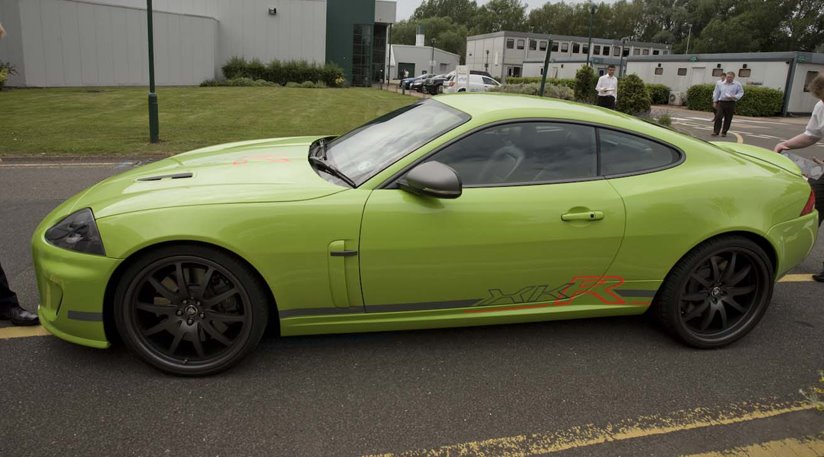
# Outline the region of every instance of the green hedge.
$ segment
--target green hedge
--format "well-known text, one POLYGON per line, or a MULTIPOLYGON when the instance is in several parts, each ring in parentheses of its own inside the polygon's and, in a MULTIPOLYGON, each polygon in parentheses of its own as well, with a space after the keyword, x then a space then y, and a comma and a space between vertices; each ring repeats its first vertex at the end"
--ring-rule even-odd
MULTIPOLYGON (((541 83, 542 77, 507 77, 505 80, 506 84, 511 85, 541 83)), ((564 86, 574 90, 575 84, 575 79, 559 79, 547 78, 547 84, 551 84, 557 86, 564 86)))
POLYGON ((619 97, 618 97, 616 109, 621 112, 633 115, 641 113, 646 113, 650 111, 650 97, 643 80, 635 74, 631 74, 620 79, 618 85, 618 89, 619 97))
POLYGON ((292 61, 282 62, 274 60, 264 65, 258 58, 247 61, 241 57, 232 57, 222 68, 224 77, 229 80, 234 80, 240 78, 247 78, 255 81, 260 80, 268 81, 282 85, 292 82, 301 84, 308 81, 319 81, 329 87, 341 87, 345 85, 345 81, 342 68, 333 64, 328 64, 321 66, 302 61, 292 61))
POLYGON ((652 104, 657 105, 668 104, 671 90, 668 86, 661 84, 646 84, 646 89, 649 95, 652 104))
MULTIPOLYGON (((494 92, 513 93, 531 95, 538 95, 540 91, 540 83, 528 83, 524 84, 507 84, 491 89, 490 92, 494 92)), ((550 84, 545 85, 545 96, 553 98, 568 100, 574 100, 574 90, 566 86, 550 84)))
MULTIPOLYGON (((746 86, 744 89, 744 96, 736 105, 735 113, 739 115, 756 117, 761 116, 772 116, 779 115, 782 111, 784 92, 775 89, 756 86, 746 86)), ((690 87, 687 94, 687 108, 691 110, 708 111, 713 111, 712 104, 712 96, 714 88, 714 84, 703 84, 690 87)))

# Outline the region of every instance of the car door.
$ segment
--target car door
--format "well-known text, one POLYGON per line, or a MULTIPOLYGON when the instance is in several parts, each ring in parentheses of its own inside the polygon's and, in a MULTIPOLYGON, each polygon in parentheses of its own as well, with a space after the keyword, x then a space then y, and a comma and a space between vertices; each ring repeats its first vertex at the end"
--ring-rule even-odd
MULTIPOLYGON (((620 246, 624 228, 624 211, 621 199, 606 181, 598 178, 594 127, 546 122, 518 122, 490 126, 461 138, 429 156, 425 161, 438 161, 452 167, 463 180, 463 194, 457 199, 441 199, 417 196, 393 186, 373 191, 365 206, 361 232, 360 255, 363 292, 367 312, 406 311, 533 303, 561 303, 598 283, 620 246)), ((593 294, 575 302, 586 303, 599 299, 593 294)))

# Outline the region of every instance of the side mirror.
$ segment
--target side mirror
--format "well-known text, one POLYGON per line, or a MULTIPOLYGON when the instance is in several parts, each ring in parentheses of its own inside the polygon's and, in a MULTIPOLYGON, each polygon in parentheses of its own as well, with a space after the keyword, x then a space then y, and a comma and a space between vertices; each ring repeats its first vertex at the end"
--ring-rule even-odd
POLYGON ((420 164, 407 173, 406 176, 398 181, 400 188, 411 193, 418 195, 438 198, 453 199, 460 197, 462 193, 462 183, 456 171, 450 167, 442 163, 435 161, 420 164))

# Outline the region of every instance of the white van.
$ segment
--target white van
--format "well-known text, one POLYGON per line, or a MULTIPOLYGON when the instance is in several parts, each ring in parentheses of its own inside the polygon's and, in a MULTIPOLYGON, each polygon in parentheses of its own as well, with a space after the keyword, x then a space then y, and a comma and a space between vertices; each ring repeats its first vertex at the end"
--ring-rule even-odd
POLYGON ((501 85, 501 84, 491 77, 477 74, 471 74, 467 75, 458 73, 457 75, 454 75, 444 83, 443 93, 472 92, 482 92, 501 85))

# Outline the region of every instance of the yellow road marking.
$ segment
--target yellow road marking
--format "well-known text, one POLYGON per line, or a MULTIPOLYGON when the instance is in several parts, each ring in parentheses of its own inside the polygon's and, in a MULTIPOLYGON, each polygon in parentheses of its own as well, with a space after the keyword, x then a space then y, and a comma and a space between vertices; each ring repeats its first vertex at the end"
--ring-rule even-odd
POLYGON ((743 137, 739 134, 735 132, 728 132, 734 135, 737 139, 737 143, 742 144, 744 143, 743 137))
POLYGON ((783 277, 778 281, 779 283, 788 282, 807 282, 814 281, 812 278, 812 274, 788 274, 783 277))
POLYGON ((721 411, 711 411, 705 408, 679 411, 668 416, 648 416, 599 427, 591 424, 554 432, 521 435, 469 442, 430 449, 421 449, 394 454, 390 453, 373 455, 369 457, 423 457, 480 456, 522 457, 545 454, 606 443, 672 433, 681 431, 742 423, 797 412, 814 409, 814 405, 807 402, 794 402, 780 404, 740 404, 721 411))
POLYGON ((41 336, 47 336, 51 335, 46 329, 41 326, 12 326, 10 327, 0 328, 0 340, 7 339, 41 336))
POLYGON ((729 449, 723 451, 697 454, 692 455, 688 457, 736 457, 767 456, 782 457, 786 456, 805 457, 818 457, 824 455, 824 433, 814 437, 807 437, 800 439, 791 438, 760 443, 748 446, 729 449))

